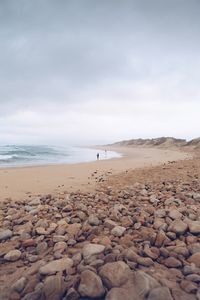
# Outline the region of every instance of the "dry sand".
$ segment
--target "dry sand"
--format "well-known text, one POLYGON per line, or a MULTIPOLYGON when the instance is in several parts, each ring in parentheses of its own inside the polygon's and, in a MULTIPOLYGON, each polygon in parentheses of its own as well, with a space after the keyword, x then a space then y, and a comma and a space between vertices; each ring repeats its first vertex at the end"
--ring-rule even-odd
POLYGON ((0 199, 11 198, 14 200, 18 200, 37 195, 42 195, 52 193, 62 193, 66 191, 70 192, 79 190, 86 191, 93 189, 97 182, 106 181, 109 175, 114 175, 127 170, 154 166, 172 161, 186 159, 191 157, 190 154, 179 151, 164 149, 166 150, 151 148, 125 148, 119 147, 115 148, 111 147, 107 150, 114 150, 123 153, 123 157, 115 159, 105 160, 101 160, 93 162, 67 165, 52 165, 44 166, 0 169, 0 199))

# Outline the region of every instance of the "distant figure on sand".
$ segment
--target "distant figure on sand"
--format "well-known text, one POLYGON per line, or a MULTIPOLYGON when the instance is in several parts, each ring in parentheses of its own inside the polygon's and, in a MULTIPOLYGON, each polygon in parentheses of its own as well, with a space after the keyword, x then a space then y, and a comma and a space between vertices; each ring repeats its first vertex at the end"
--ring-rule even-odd
POLYGON ((97 153, 97 160, 99 160, 99 153, 97 153))

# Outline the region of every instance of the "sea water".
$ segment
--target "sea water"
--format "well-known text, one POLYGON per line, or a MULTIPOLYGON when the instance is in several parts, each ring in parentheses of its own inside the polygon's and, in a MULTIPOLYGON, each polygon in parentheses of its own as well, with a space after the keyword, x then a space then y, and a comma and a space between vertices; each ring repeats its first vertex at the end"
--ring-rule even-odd
POLYGON ((69 164, 87 162, 95 161, 97 158, 96 156, 99 152, 99 159, 102 160, 107 159, 116 158, 122 155, 113 151, 109 151, 94 149, 87 148, 66 146, 62 146, 32 145, 7 145, 1 146, 0 144, 0 167, 35 166, 39 165, 60 164, 69 164))

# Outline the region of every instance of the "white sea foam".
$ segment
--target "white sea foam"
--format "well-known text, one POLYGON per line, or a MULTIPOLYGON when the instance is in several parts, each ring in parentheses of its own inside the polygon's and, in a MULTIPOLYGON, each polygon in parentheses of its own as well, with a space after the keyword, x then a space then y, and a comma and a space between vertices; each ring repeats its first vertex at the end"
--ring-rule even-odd
POLYGON ((5 146, 0 146, 0 166, 16 166, 37 165, 60 164, 65 163, 69 164, 74 163, 88 162, 96 160, 96 154, 99 153, 101 159, 108 159, 118 157, 120 156, 120 154, 112 151, 106 151, 76 147, 68 147, 48 146, 44 146, 38 145, 40 146, 20 145, 7 145, 5 146))

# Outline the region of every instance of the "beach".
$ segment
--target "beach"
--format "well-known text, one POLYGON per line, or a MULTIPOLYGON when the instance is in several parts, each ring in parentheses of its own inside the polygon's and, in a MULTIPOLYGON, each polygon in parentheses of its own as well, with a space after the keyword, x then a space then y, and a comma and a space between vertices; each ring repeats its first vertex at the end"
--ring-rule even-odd
POLYGON ((0 299, 5 300, 35 299, 46 300, 81 300, 86 299, 121 300, 122 294, 124 300, 180 300, 199 300, 200 260, 200 223, 199 219, 200 205, 200 164, 199 153, 186 153, 179 150, 133 147, 112 147, 112 151, 117 151, 123 154, 122 158, 71 165, 58 165, 1 169, 0 174, 1 189, 0 214, 0 299), (4 184, 9 187, 4 190, 4 184))
POLYGON ((173 161, 185 159, 191 157, 190 154, 177 150, 150 148, 146 148, 136 147, 132 148, 128 147, 107 147, 107 150, 114 151, 121 153, 123 157, 106 160, 101 160, 88 163, 68 164, 63 164, 40 166, 5 168, 0 168, 0 183, 1 199, 10 198, 13 200, 18 200, 39 195, 70 192, 79 190, 86 191, 91 191, 99 181, 105 181, 111 175, 127 171, 131 169, 149 167, 173 161))

